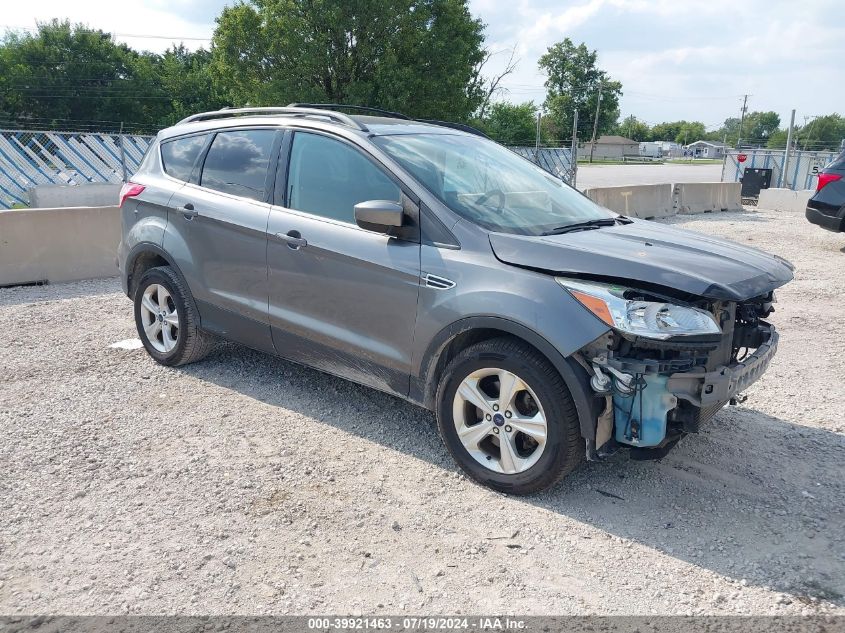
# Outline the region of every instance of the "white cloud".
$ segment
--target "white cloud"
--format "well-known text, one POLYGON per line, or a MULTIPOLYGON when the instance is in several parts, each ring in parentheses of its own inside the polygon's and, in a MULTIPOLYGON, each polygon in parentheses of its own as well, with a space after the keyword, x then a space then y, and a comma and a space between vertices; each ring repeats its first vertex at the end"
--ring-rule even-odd
POLYGON ((577 43, 582 41, 599 52, 599 65, 623 83, 622 113, 632 113, 651 122, 683 118, 715 123, 738 113, 740 95, 750 93, 749 109, 776 110, 784 120, 792 107, 799 109, 799 115, 843 111, 845 100, 845 76, 840 61, 845 53, 845 22, 829 18, 842 12, 838 0, 813 0, 799 5, 783 0, 709 0, 697 2, 686 0, 583 0, 563 3, 553 0, 522 1, 505 13, 496 13, 486 20, 498 46, 518 42, 521 61, 518 71, 504 82, 512 91, 506 98, 516 101, 534 100, 541 103, 545 95, 535 61, 551 45, 567 36, 577 43))
MULTIPOLYGON (((65 0, 42 0, 37 3, 11 2, 5 4, 1 21, 3 27, 14 27, 35 28, 37 22, 49 21, 54 18, 65 19, 117 34, 152 35, 157 37, 128 37, 116 34, 115 39, 138 49, 160 52, 185 38, 211 38, 217 11, 201 13, 189 11, 197 6, 222 5, 222 2, 199 2, 195 0, 144 0, 131 3, 131 7, 111 0, 87 0, 70 4, 65 0)), ((193 49, 208 44, 206 40, 184 39, 185 45, 193 49)))
MULTIPOLYGON (((493 50, 516 48, 520 62, 516 73, 505 80, 511 101, 543 101, 545 94, 537 60, 547 48, 565 36, 599 51, 599 65, 623 83, 623 114, 632 113, 650 122, 682 118, 716 122, 737 113, 739 95, 750 92, 749 108, 779 111, 783 119, 792 107, 799 108, 799 116, 845 110, 845 75, 840 66, 845 53, 845 21, 841 20, 841 0, 807 0, 799 4, 789 0, 553 0, 470 0, 470 10, 487 24, 487 44, 493 50)), ((180 38, 210 38, 220 9, 236 0, 135 0, 129 5, 109 0, 14 2, 6 0, 0 24, 33 28, 37 20, 65 18, 116 33, 174 36, 180 38)), ((116 38, 136 48, 161 51, 174 43, 167 39, 123 37, 116 38)), ((503 54, 491 59, 491 71, 499 70, 509 55, 503 54)), ((206 40, 184 40, 191 49, 208 44, 206 40)))

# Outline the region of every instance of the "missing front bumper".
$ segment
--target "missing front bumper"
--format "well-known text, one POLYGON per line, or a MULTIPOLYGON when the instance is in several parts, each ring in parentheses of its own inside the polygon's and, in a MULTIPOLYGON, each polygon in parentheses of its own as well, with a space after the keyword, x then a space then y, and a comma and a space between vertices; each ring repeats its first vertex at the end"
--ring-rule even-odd
POLYGON ((762 324, 768 333, 763 342, 753 353, 743 360, 710 372, 680 372, 671 375, 667 382, 667 390, 681 400, 686 400, 696 407, 703 408, 718 406, 725 403, 755 382, 763 375, 769 366, 776 352, 779 336, 774 327, 769 324, 762 324))

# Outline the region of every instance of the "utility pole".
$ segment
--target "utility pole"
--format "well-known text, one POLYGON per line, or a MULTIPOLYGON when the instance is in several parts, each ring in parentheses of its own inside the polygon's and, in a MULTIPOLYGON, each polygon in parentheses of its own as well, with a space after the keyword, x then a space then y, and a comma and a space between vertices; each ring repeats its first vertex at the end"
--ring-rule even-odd
POLYGON ((541 112, 538 112, 537 117, 536 129, 535 152, 536 155, 539 156, 540 142, 541 118, 542 115, 541 112))
MULTIPOLYGON (((810 137, 810 133, 813 127, 815 120, 816 116, 814 116, 810 122, 809 126, 807 128, 807 133, 806 133, 802 149, 802 151, 806 151, 808 142, 810 137)), ((805 124, 808 117, 805 116, 805 124)))
POLYGON ((788 187, 788 171, 789 160, 792 138, 795 116, 796 112, 794 108, 791 112, 791 117, 788 131, 786 147, 783 162, 783 166, 781 172, 781 176, 779 180, 779 187, 788 187))
POLYGON ((743 100, 743 105, 741 111, 741 117, 740 122, 737 142, 736 149, 740 148, 741 137, 743 129, 744 119, 747 109, 747 98, 752 95, 745 94, 743 100))
POLYGON ((577 155, 578 143, 577 139, 578 121, 578 110, 575 108, 573 119, 573 125, 571 147, 571 165, 572 171, 571 186, 576 187, 577 171, 577 155))
POLYGON ((603 84, 603 82, 601 82, 598 89, 598 96, 591 141, 591 146, 590 157, 589 161, 592 165, 595 145, 600 108, 603 84))

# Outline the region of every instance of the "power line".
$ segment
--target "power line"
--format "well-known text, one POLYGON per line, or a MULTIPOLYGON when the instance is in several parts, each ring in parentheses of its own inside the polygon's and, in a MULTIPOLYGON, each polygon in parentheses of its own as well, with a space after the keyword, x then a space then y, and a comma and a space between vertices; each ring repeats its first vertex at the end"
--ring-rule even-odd
MULTIPOLYGON (((80 29, 71 27, 74 32, 93 33, 103 33, 111 36, 142 39, 180 40, 191 41, 210 41, 213 39, 209 37, 183 36, 170 36, 154 34, 137 34, 113 32, 107 31, 100 29, 80 29)), ((9 25, 0 24, 0 28, 4 28, 10 30, 19 30, 36 33, 41 31, 37 28, 9 25)))

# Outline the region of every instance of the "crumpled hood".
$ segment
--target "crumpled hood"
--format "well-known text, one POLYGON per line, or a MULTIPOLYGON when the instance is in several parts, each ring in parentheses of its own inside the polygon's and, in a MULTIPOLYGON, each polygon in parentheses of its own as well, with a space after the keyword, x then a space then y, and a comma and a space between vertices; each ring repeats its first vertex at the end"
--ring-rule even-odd
POLYGON ((506 263, 550 272, 561 275, 578 274, 653 284, 712 299, 740 301, 762 295, 792 280, 794 267, 785 259, 729 241, 645 220, 634 220, 631 224, 614 226, 550 236, 527 236, 499 233, 490 233, 490 243, 497 258, 506 263))

